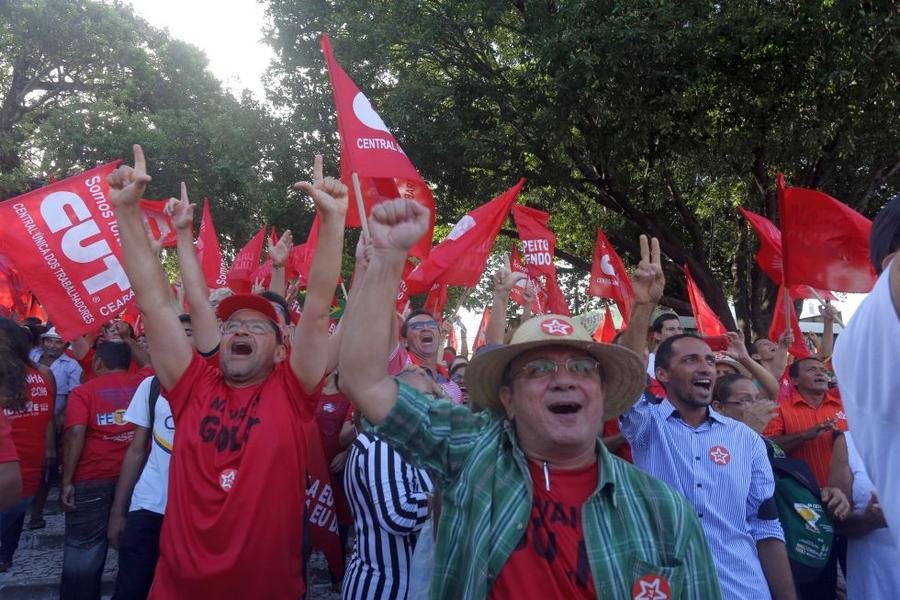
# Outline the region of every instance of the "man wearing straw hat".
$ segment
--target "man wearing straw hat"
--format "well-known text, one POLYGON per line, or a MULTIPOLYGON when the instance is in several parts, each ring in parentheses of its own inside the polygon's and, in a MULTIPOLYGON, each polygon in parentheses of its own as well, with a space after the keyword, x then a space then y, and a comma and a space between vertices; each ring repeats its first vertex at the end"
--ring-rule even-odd
POLYGON ((607 453, 599 438, 604 421, 622 414, 642 392, 645 377, 641 358, 627 349, 593 342, 590 335, 567 316, 543 314, 521 325, 509 345, 479 353, 468 366, 467 379, 473 403, 488 409, 476 414, 445 401, 434 401, 387 374, 386 366, 394 299, 408 251, 428 228, 428 211, 412 201, 397 200, 376 205, 369 222, 374 249, 370 264, 347 316, 340 354, 341 387, 374 426, 377 433, 411 461, 431 470, 443 489, 443 506, 438 530, 430 594, 432 598, 508 598, 533 595, 537 589, 545 597, 586 598, 720 598, 720 592, 708 545, 695 515, 685 499, 660 482, 607 453))

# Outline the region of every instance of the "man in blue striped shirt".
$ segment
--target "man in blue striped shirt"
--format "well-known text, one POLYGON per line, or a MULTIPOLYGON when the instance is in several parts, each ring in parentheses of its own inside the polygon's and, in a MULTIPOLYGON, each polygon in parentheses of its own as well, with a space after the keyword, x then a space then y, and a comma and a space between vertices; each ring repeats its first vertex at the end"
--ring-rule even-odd
MULTIPOLYGON (((643 397, 620 417, 622 431, 632 448, 634 464, 681 492, 695 508, 711 548, 725 599, 796 599, 794 587, 774 497, 774 480, 762 438, 745 425, 711 410, 712 389, 716 376, 714 353, 702 339, 688 333, 667 338, 656 351, 655 376, 666 389, 666 397, 660 404, 652 404, 643 397)), ((661 297, 665 282, 660 264, 646 265, 643 260, 633 282, 636 303, 622 343, 640 351, 640 343, 645 343, 650 314, 661 297)))

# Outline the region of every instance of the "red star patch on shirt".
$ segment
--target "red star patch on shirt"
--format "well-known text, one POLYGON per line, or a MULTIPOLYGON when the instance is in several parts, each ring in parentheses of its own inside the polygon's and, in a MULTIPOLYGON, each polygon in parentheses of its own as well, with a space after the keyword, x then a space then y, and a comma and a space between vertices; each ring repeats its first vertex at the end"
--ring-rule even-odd
POLYGON ((729 464, 730 460, 730 454, 728 450, 723 446, 713 446, 709 451, 709 455, 711 459, 715 464, 724 465, 729 464))
POLYGON ((573 334, 573 327, 567 323, 555 318, 543 321, 540 326, 548 334, 556 336, 567 336, 573 334))
POLYGON ((632 589, 632 600, 668 600, 671 596, 671 590, 667 581, 664 577, 657 575, 648 575, 640 578, 636 581, 632 589))
POLYGON ((231 490, 234 485, 236 479, 237 471, 238 470, 231 468, 224 470, 220 473, 219 478, 220 487, 226 492, 231 490))

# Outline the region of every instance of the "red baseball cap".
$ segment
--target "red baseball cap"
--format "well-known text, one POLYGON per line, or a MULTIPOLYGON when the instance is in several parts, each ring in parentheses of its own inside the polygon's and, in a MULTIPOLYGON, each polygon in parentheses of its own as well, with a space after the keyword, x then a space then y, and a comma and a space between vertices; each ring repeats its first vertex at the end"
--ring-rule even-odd
POLYGON ((254 310, 263 314, 277 325, 279 324, 277 314, 270 301, 263 297, 255 294, 233 294, 220 301, 217 308, 217 315, 223 322, 228 320, 235 312, 245 309, 254 310))

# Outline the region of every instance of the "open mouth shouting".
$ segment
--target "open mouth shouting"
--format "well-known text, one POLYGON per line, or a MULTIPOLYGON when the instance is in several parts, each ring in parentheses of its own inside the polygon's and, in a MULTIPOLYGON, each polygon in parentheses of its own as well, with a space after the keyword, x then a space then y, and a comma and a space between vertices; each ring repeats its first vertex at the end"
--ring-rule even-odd
POLYGON ((555 401, 548 406, 548 410, 555 415, 574 415, 578 413, 583 409, 580 403, 572 401, 555 401))
POLYGON ((697 376, 692 379, 692 387, 703 395, 707 395, 711 393, 713 379, 707 376, 697 376))
POLYGON ((253 345, 248 339, 237 339, 232 341, 230 348, 230 352, 232 356, 247 356, 253 353, 253 345))

